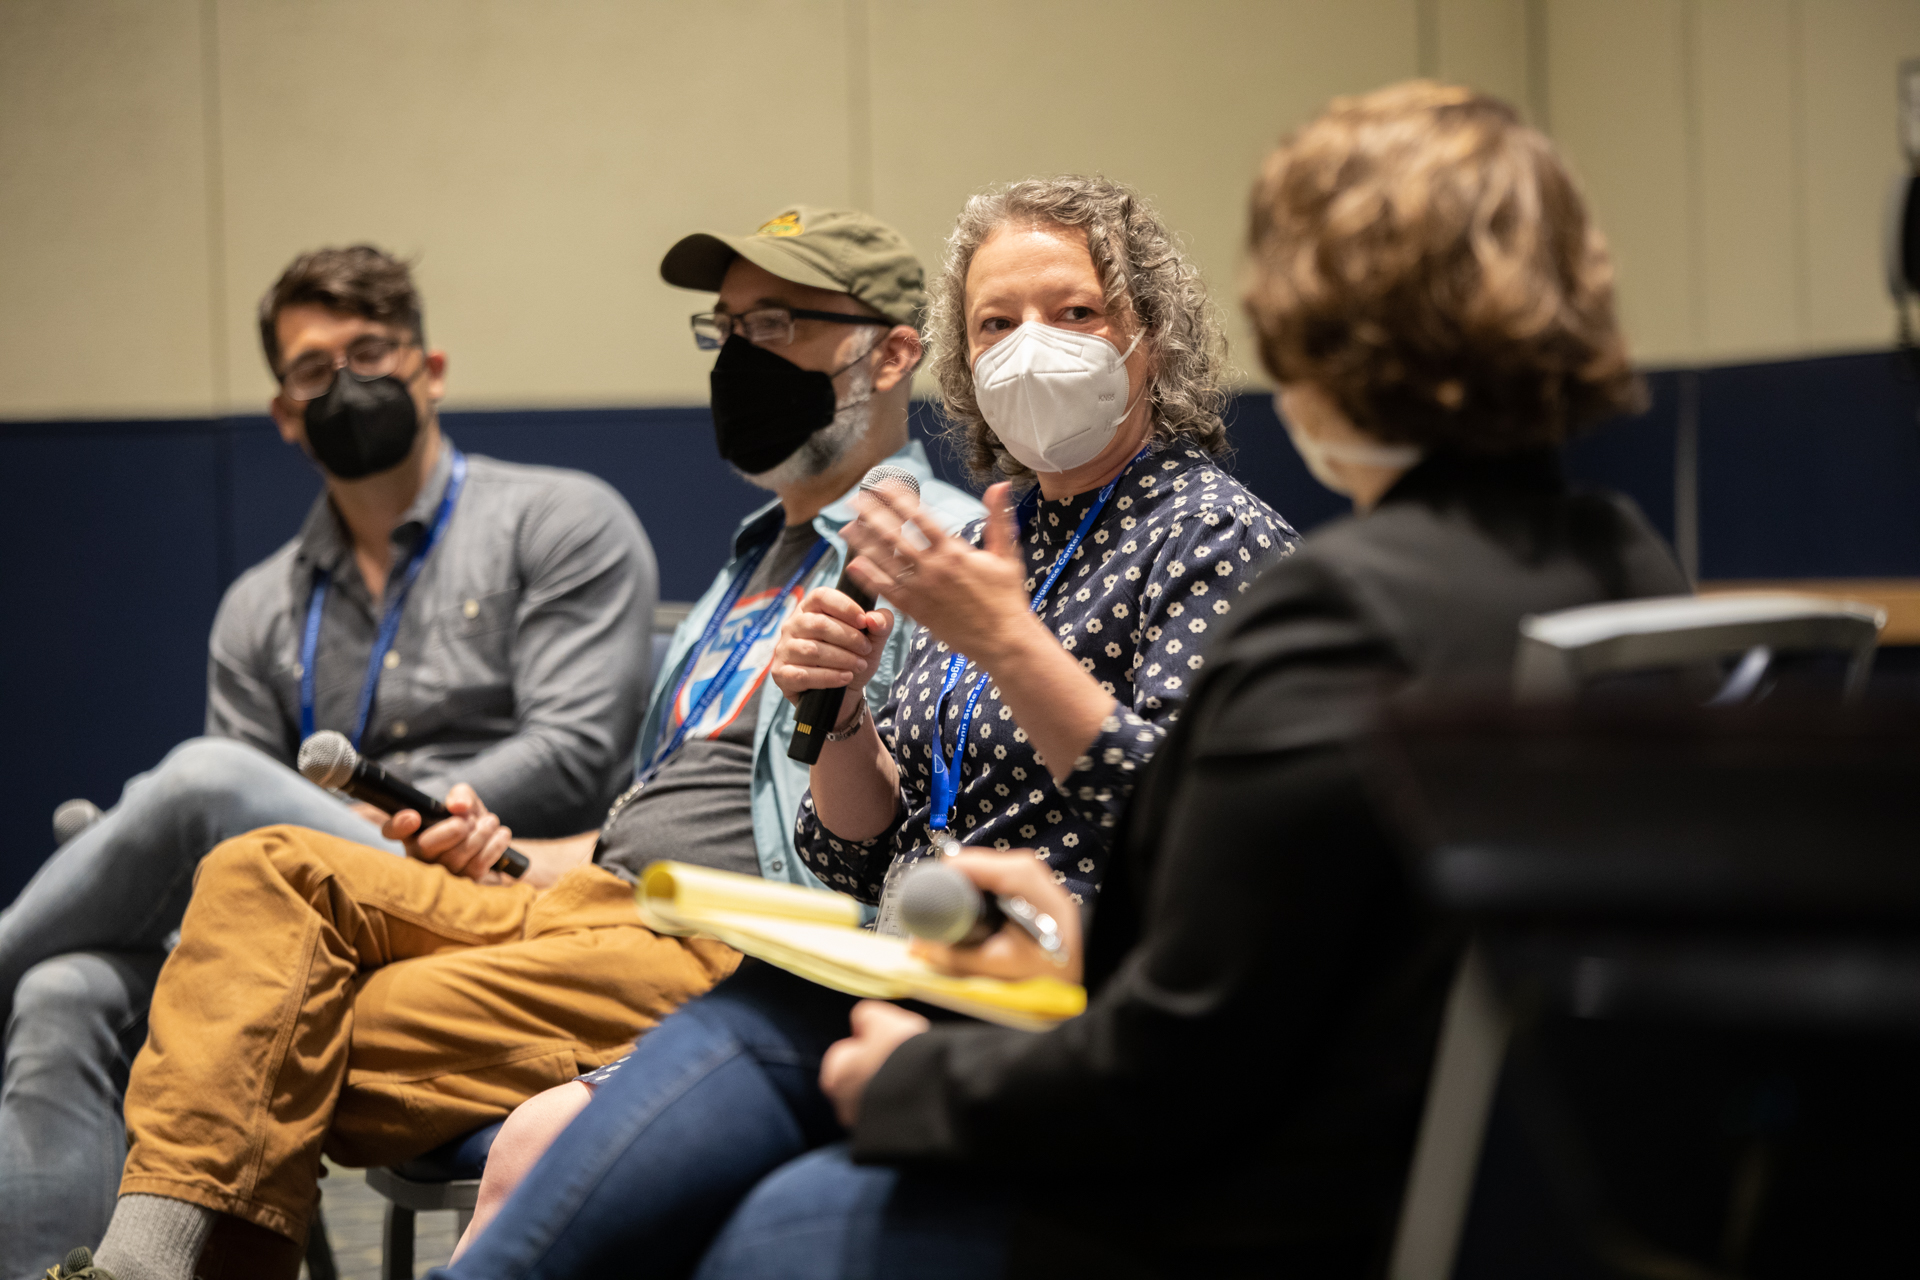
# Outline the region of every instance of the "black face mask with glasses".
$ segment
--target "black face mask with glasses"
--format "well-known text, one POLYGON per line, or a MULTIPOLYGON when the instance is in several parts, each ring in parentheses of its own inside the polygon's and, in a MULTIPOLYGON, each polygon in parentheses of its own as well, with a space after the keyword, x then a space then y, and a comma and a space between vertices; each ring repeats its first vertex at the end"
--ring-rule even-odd
POLYGON ((719 453, 726 461, 748 475, 764 474, 791 457, 812 435, 831 424, 839 408, 832 378, 871 354, 872 347, 834 373, 802 369, 772 349, 791 345, 794 319, 890 327, 892 321, 850 314, 781 308, 761 308, 734 317, 716 311, 691 317, 696 343, 702 350, 720 350, 710 377, 711 407, 719 453))
POLYGON ((404 380, 394 374, 403 345, 387 338, 367 337, 350 345, 343 362, 322 358, 294 366, 283 382, 290 398, 306 401, 303 415, 309 453, 331 476, 350 481, 394 468, 408 457, 416 441, 421 421, 409 387, 420 371, 404 380))

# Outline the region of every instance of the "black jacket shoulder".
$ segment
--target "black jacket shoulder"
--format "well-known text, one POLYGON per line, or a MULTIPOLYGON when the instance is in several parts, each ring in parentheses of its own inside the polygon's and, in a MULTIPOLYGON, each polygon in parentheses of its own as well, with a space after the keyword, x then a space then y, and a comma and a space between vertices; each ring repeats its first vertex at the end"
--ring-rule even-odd
POLYGON ((1372 513, 1326 525, 1263 575, 1236 609, 1211 658, 1211 699, 1197 697, 1193 714, 1208 719, 1193 735, 1193 750, 1204 756, 1289 749, 1343 738, 1363 727, 1363 713, 1387 688, 1359 690, 1346 674, 1365 668, 1376 683, 1389 675, 1393 697, 1418 697, 1435 691, 1499 693, 1509 688, 1521 617, 1610 600, 1685 593, 1691 590, 1665 544, 1630 500, 1617 494, 1569 490, 1552 459, 1530 455, 1502 463, 1441 457, 1430 459, 1403 478, 1372 513))

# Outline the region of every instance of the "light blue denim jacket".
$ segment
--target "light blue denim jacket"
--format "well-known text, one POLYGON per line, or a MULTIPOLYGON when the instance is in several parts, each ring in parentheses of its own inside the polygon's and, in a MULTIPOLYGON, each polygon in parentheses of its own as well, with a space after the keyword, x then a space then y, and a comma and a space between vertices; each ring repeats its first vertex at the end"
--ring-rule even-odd
MULTIPOLYGON (((794 853, 795 818, 809 783, 808 768, 787 758, 787 746, 794 727, 794 710, 770 678, 761 687, 753 744, 752 814, 761 872, 766 878, 814 887, 825 887, 794 853)), ((636 752, 636 768, 649 758, 661 738, 671 698, 690 652, 748 552, 772 536, 784 519, 777 500, 748 515, 734 534, 731 557, 673 635, 656 680, 636 752)), ((912 471, 921 483, 920 503, 938 515, 944 528, 951 533, 985 513, 977 498, 933 478, 923 444, 912 441, 886 462, 912 471)), ((808 587, 836 583, 848 556, 840 530, 857 515, 851 490, 814 517, 813 525, 832 547, 815 572, 808 587)), ((880 709, 906 656, 915 627, 911 620, 899 616, 877 671, 865 690, 871 711, 880 709)))

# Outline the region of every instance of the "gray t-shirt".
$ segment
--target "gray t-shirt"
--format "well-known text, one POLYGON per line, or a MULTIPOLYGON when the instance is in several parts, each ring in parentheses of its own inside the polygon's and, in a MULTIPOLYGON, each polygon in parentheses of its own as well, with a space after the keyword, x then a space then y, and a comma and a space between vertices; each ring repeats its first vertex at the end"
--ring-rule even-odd
MULTIPOLYGON (((647 783, 624 794, 607 817, 596 848, 595 860, 631 880, 651 860, 669 859, 754 875, 761 874, 751 811, 753 744, 758 702, 780 624, 773 621, 680 746, 647 783)), ((754 572, 716 636, 680 688, 662 733, 670 737, 691 711, 735 645, 773 607, 784 618, 811 584, 804 581, 782 594, 820 537, 809 522, 785 527, 754 572)))

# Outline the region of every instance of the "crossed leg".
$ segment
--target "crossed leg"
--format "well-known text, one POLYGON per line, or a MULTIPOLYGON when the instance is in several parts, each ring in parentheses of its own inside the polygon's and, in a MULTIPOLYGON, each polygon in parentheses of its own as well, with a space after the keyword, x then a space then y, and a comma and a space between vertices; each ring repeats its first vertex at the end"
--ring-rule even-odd
POLYGON ((545 1091, 525 1101, 507 1117, 489 1152, 471 1219, 451 1256, 456 1260, 479 1235, 556 1138, 592 1100, 594 1086, 583 1080, 573 1080, 545 1091))

